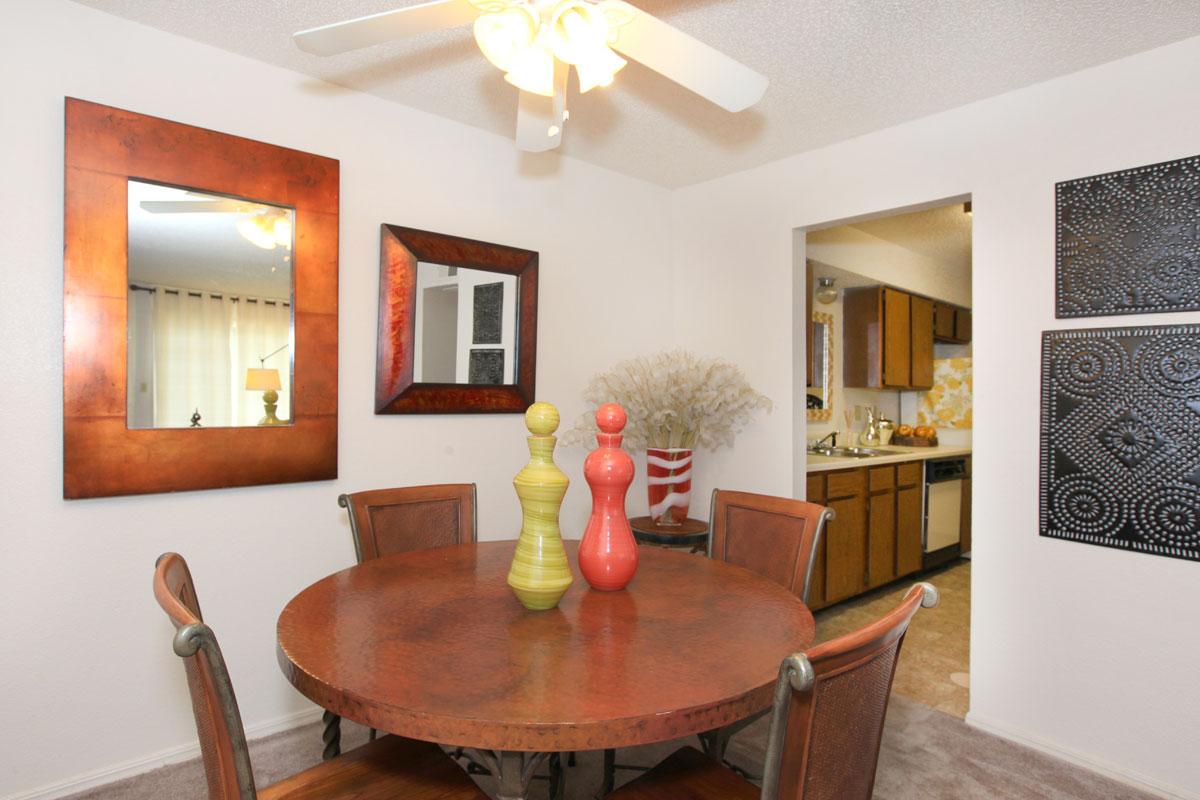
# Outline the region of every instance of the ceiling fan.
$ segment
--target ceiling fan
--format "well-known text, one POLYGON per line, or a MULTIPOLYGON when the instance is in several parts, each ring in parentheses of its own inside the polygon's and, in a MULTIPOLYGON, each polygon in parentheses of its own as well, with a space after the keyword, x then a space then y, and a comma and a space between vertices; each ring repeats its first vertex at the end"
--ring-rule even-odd
POLYGON ((290 250, 292 246, 292 227, 289 209, 226 198, 215 198, 210 195, 184 191, 183 196, 200 198, 193 200, 143 200, 138 203, 142 210, 152 214, 177 214, 210 213, 233 214, 239 217, 234 223, 237 230, 243 237, 261 249, 270 250, 280 247, 290 250))
POLYGON ((557 148, 567 119, 566 92, 570 67, 576 68, 581 93, 611 84, 615 75, 631 58, 729 111, 738 112, 756 103, 765 93, 767 78, 715 49, 622 0, 435 0, 421 4, 301 31, 293 36, 299 48, 314 55, 329 56, 435 30, 472 25, 476 42, 487 59, 504 72, 507 81, 520 89, 516 136, 518 148, 533 153, 557 148))

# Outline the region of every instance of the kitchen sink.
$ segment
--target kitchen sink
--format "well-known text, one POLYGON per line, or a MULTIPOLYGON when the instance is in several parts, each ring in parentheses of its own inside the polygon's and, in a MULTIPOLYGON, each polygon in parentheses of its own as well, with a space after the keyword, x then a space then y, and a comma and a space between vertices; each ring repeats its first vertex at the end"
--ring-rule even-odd
POLYGON ((858 447, 819 447, 810 449, 810 453, 823 456, 853 458, 866 458, 899 453, 900 451, 876 448, 858 447))

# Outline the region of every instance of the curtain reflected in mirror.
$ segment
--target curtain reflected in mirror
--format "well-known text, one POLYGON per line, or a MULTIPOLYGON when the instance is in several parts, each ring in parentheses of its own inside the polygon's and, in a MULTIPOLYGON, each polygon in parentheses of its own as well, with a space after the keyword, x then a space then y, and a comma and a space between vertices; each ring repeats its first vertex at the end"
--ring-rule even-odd
POLYGON ((518 276, 419 261, 416 272, 414 381, 420 383, 489 385, 510 385, 516 383, 518 321, 517 316, 518 276))
POLYGON ((288 423, 291 417, 292 356, 293 238, 295 215, 293 209, 129 179, 128 186, 128 256, 127 427, 134 428, 236 427, 288 423))

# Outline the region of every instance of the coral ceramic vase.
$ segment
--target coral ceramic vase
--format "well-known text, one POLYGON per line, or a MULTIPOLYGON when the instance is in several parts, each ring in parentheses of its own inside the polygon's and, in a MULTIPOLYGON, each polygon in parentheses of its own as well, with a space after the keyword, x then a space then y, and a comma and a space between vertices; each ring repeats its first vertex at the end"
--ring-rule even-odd
POLYGON ((634 576, 638 563, 638 550, 625 510, 626 494, 634 476, 633 460, 620 446, 627 418, 622 406, 607 402, 596 411, 596 420, 600 433, 596 436, 599 447, 588 456, 583 471, 592 493, 593 507, 579 550, 579 567, 584 577, 593 589, 612 591, 623 589, 634 576))
POLYGON ((522 507, 522 527, 507 581, 523 605, 530 610, 548 610, 555 607, 572 582, 572 576, 559 529, 559 511, 570 481, 552 460, 556 439, 553 435, 559 424, 559 415, 554 405, 538 402, 529 407, 525 415, 531 459, 514 479, 514 486, 522 507))
POLYGON ((650 516, 656 525, 666 526, 679 525, 687 518, 690 502, 693 450, 681 448, 663 449, 647 448, 647 486, 650 516))

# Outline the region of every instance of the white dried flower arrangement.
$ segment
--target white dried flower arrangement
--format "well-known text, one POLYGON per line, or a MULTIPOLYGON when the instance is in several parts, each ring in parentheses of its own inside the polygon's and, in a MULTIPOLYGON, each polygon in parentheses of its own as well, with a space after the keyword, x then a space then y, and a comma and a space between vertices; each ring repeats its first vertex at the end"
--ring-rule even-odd
POLYGON ((594 445, 597 431, 594 419, 595 408, 606 402, 618 402, 626 411, 629 420, 624 432, 624 446, 634 450, 653 448, 695 448, 716 449, 722 446, 732 446, 735 437, 759 411, 770 412, 774 407, 772 401, 751 387, 739 367, 720 359, 699 357, 688 351, 674 350, 622 361, 609 371, 593 377, 582 394, 591 407, 563 437, 564 444, 594 445))

